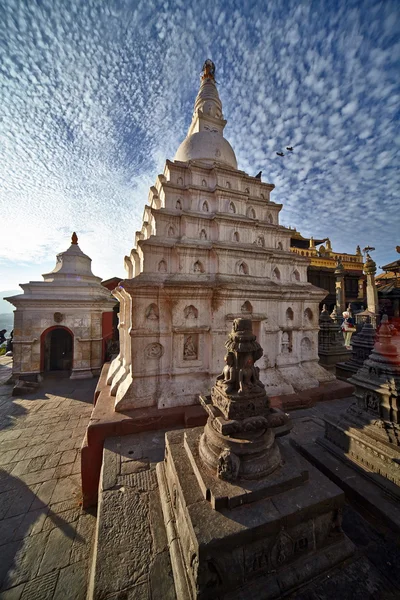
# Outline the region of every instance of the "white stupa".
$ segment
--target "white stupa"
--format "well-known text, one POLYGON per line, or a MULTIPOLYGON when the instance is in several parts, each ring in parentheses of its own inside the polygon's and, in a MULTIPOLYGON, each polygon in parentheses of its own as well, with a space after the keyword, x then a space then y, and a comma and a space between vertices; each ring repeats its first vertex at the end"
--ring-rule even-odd
POLYGON ((206 393, 223 367, 224 342, 235 318, 245 316, 253 319, 253 329, 265 353, 260 375, 270 395, 285 394, 316 386, 321 382, 330 380, 334 377, 318 365, 318 306, 327 293, 307 283, 307 259, 290 252, 291 230, 278 224, 281 205, 270 200, 273 185, 238 170, 234 151, 223 135, 226 123, 215 81, 213 62, 206 61, 189 131, 172 161, 167 160, 164 171, 150 191, 144 211, 142 229, 136 233, 135 247, 125 259, 128 276, 113 293, 120 300, 120 354, 111 365, 108 379, 116 410, 156 405, 160 408, 197 403, 198 393, 206 393))

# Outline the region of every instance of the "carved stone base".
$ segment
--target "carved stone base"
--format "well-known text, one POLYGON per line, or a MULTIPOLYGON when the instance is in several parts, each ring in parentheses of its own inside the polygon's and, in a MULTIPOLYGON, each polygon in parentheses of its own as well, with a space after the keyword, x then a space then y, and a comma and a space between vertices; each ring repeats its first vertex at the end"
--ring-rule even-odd
POLYGON ((336 376, 337 378, 342 380, 346 380, 353 376, 357 371, 360 367, 355 365, 349 361, 347 362, 348 361, 344 362, 338 362, 336 365, 336 376))
POLYGON ((272 429, 261 429, 251 430, 239 433, 234 437, 221 434, 214 426, 216 419, 209 418, 200 439, 200 455, 205 464, 211 469, 213 473, 222 479, 230 481, 242 477, 246 479, 259 479, 273 473, 281 464, 279 449, 275 441, 272 429))
POLYGON ((353 545, 341 531, 340 514, 345 495, 329 480, 306 462, 286 443, 280 443, 282 456, 285 464, 264 480, 250 482, 241 480, 236 485, 217 479, 206 467, 199 473, 200 460, 191 452, 204 428, 166 433, 166 461, 156 466, 178 600, 203 600, 215 598, 222 600, 236 600, 247 598, 267 600, 280 597, 349 557, 354 551, 353 545), (217 492, 226 499, 224 508, 214 509, 210 500, 217 492), (232 497, 238 501, 230 508, 226 508, 232 497), (208 484, 213 480, 219 491, 208 484))
POLYGON ((338 418, 325 418, 325 437, 317 440, 324 447, 346 462, 352 462, 367 477, 381 487, 396 500, 400 500, 400 428, 391 423, 387 423, 379 419, 371 419, 370 415, 353 404, 349 409, 338 418))
POLYGON ((337 350, 319 350, 319 361, 320 365, 324 367, 329 369, 334 367, 339 363, 345 362, 351 358, 351 351, 346 349, 343 345, 343 347, 337 350))

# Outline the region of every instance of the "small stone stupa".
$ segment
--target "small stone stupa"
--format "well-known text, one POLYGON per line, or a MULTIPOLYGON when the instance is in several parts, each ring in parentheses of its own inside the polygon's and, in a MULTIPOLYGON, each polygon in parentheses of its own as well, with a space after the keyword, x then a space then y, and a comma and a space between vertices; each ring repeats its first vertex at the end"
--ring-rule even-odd
POLYGON ((331 318, 327 309, 326 305, 324 305, 320 315, 319 322, 320 329, 318 336, 318 351, 321 365, 327 369, 335 369, 335 365, 340 361, 344 361, 349 358, 351 354, 350 351, 345 348, 343 337, 339 324, 331 318))
POLYGON ((344 459, 349 459, 356 464, 365 465, 364 475, 371 478, 398 500, 400 500, 400 452, 400 358, 397 348, 392 342, 387 316, 384 316, 372 353, 359 370, 349 380, 355 387, 355 403, 337 419, 330 417, 325 419, 325 437, 318 441, 332 452, 344 459))
POLYGON ((287 416, 272 410, 256 364, 264 352, 253 335, 251 319, 235 319, 226 347, 225 367, 212 388, 210 397, 201 396, 201 401, 209 415, 206 427, 166 433, 165 461, 156 466, 178 600, 204 600, 214 598, 234 600, 248 598, 265 600, 279 597, 352 555, 353 546, 340 528, 340 512, 344 502, 344 494, 323 475, 308 464, 287 443, 277 442, 275 434, 277 428, 286 426, 287 416))
POLYGON ((376 335, 376 331, 372 325, 370 316, 366 316, 366 320, 360 332, 352 337, 352 344, 351 357, 347 361, 336 363, 336 376, 340 379, 346 380, 357 372, 363 365, 370 355, 374 347, 376 335))
MULTIPOLYGON (((368 317, 375 329, 379 321, 379 307, 378 296, 375 279, 376 270, 377 270, 375 261, 371 257, 367 251, 364 267, 364 272, 366 276, 367 309, 356 314, 356 324, 365 323, 368 317)), ((369 248, 369 250, 373 250, 375 248, 369 248)))

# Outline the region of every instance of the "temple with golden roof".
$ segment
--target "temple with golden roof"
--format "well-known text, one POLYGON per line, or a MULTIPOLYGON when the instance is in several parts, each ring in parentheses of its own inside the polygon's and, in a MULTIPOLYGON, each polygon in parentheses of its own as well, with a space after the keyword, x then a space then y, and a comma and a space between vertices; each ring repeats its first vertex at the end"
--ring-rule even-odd
POLYGON ((363 272, 363 258, 360 246, 357 246, 355 254, 351 254, 340 252, 334 252, 329 238, 317 239, 303 237, 299 232, 293 229, 290 243, 290 250, 294 253, 309 258, 310 263, 307 269, 307 276, 308 282, 329 292, 323 303, 332 309, 335 303, 335 269, 338 261, 342 262, 345 272, 345 295, 347 303, 357 304, 361 307, 364 301, 365 295, 365 276, 363 272))

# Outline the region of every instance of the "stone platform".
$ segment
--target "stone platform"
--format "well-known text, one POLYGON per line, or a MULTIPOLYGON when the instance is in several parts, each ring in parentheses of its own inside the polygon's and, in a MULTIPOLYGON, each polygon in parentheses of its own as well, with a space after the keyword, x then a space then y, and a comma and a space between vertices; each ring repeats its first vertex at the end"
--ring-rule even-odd
POLYGON ((200 427, 189 431, 171 432, 166 435, 166 460, 156 467, 175 580, 178 600, 220 598, 238 600, 246 598, 269 599, 277 598, 349 558, 354 552, 353 545, 341 530, 340 515, 345 496, 336 485, 298 456, 285 440, 279 443, 284 464, 266 479, 229 482, 216 479, 203 465, 198 455, 198 444, 204 429, 200 427))
MULTIPOLYGON (((94 394, 94 407, 81 450, 82 491, 84 507, 89 507, 97 503, 99 481, 104 440, 109 437, 120 435, 127 435, 144 431, 178 427, 189 428, 206 424, 207 414, 199 404, 195 405, 163 409, 153 407, 120 412, 114 410, 115 398, 110 393, 110 387, 106 383, 110 363, 106 363, 103 367, 101 375, 94 394)), ((325 402, 349 396, 353 391, 353 386, 348 383, 337 380, 323 384, 316 388, 311 388, 297 393, 284 396, 275 396, 270 398, 272 407, 288 411, 305 408, 309 408, 319 402, 325 402)))
MULTIPOLYGON (((129 600, 176 600, 176 592, 173 584, 172 569, 160 505, 157 501, 159 494, 155 472, 157 463, 163 460, 165 430, 111 438, 106 441, 100 491, 96 539, 92 568, 92 584, 88 600, 113 600, 120 597, 129 600)), ((295 592, 277 596, 295 600, 397 600, 400 587, 400 575, 394 567, 400 559, 400 549, 398 539, 376 516, 363 511, 361 507, 346 505, 343 514, 343 530, 356 546, 356 553, 342 565, 332 569, 295 592)), ((341 411, 351 402, 348 398, 292 413, 294 428, 288 437, 297 440, 313 440, 323 432, 322 417, 324 413, 335 414, 341 411)), ((246 600, 252 598, 249 594, 242 597, 246 600)))

